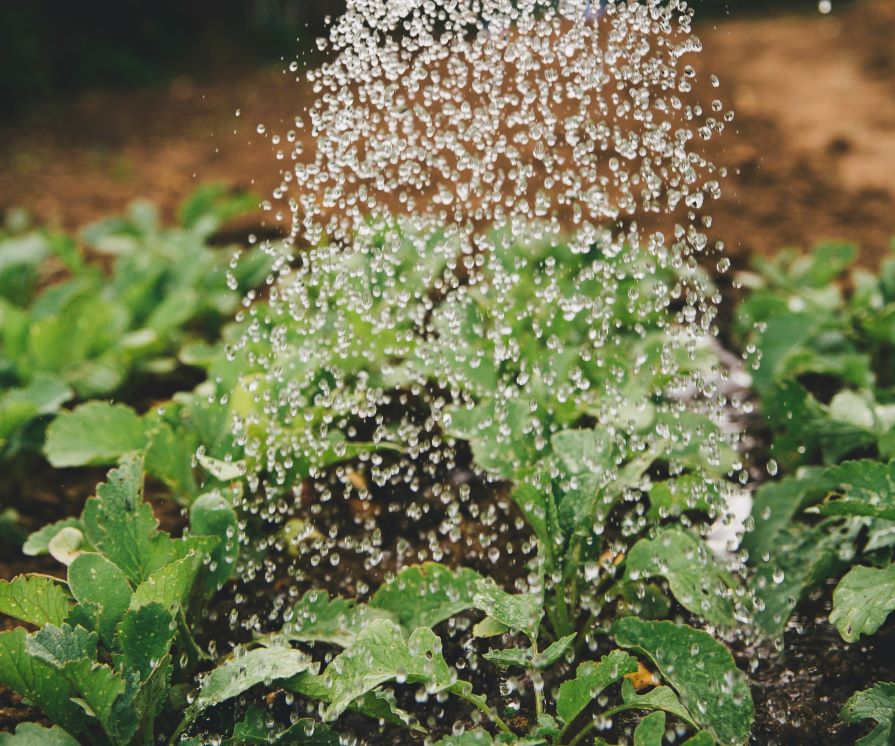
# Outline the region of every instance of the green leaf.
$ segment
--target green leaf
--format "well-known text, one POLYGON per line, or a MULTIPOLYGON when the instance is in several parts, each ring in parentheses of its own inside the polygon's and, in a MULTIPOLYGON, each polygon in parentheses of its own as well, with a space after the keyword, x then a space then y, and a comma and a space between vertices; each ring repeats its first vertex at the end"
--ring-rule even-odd
POLYGON ((722 568, 718 560, 698 537, 683 528, 660 528, 653 539, 643 539, 636 543, 627 556, 625 564, 626 579, 635 581, 641 578, 659 576, 666 578, 672 593, 681 605, 715 625, 732 628, 736 623, 733 597, 736 583, 732 576, 722 568))
POLYGON ((393 622, 383 619, 373 621, 359 632, 353 644, 333 660, 323 674, 331 699, 323 714, 324 721, 332 721, 339 717, 349 705, 361 696, 388 681, 399 680, 414 684, 425 684, 429 692, 444 691, 456 681, 441 653, 441 641, 430 629, 418 628, 406 640, 401 628, 393 622))
POLYGON ((488 638, 503 635, 509 631, 509 627, 493 618, 489 616, 487 616, 473 626, 473 636, 479 638, 488 638))
POLYGON ((300 673, 308 671, 315 672, 317 665, 306 654, 291 648, 257 648, 240 654, 212 670, 203 680, 198 696, 188 710, 186 718, 189 722, 203 710, 237 696, 257 685, 290 678, 300 673))
POLYGON ((812 528, 784 532, 779 536, 774 556, 768 561, 760 564, 752 581, 752 586, 759 608, 755 616, 756 624, 763 634, 769 637, 777 637, 782 633, 798 601, 825 579, 833 575, 840 563, 839 556, 840 549, 851 542, 856 532, 854 528, 835 529, 828 524, 820 524, 812 528))
POLYGON ((567 726, 605 689, 620 680, 627 674, 636 672, 639 668, 636 659, 621 650, 614 650, 608 656, 603 656, 598 663, 588 661, 579 665, 574 679, 563 682, 560 686, 556 698, 556 711, 559 718, 567 726))
POLYGON ((552 742, 560 740, 562 734, 562 730, 557 720, 551 715, 542 712, 537 718, 537 727, 531 731, 532 735, 548 739, 552 742))
POLYGON ((121 568, 132 583, 136 584, 145 580, 157 569, 177 559, 178 549, 171 537, 158 532, 156 520, 151 507, 142 499, 143 475, 139 459, 130 457, 124 459, 120 467, 109 472, 106 483, 97 486, 97 497, 88 499, 82 517, 85 536, 93 547, 121 568))
POLYGON ((98 401, 91 401, 59 415, 50 425, 47 431, 45 453, 51 464, 57 468, 77 466, 114 464, 122 455, 134 451, 142 451, 147 443, 144 424, 140 416, 132 409, 124 405, 98 401))
POLYGON ((552 436, 551 443, 554 451, 568 472, 575 475, 584 474, 603 476, 614 473, 617 464, 618 450, 611 438, 605 431, 592 429, 577 429, 558 432, 552 436))
POLYGON ((55 670, 43 661, 32 657, 26 649, 26 643, 29 638, 23 627, 0 633, 0 683, 16 692, 42 711, 46 716, 69 732, 77 735, 85 728, 87 721, 85 714, 72 700, 74 692, 69 683, 58 675, 55 670))
POLYGON ((444 737, 436 742, 435 746, 492 746, 494 743, 492 736, 486 731, 481 728, 474 728, 476 729, 466 731, 459 735, 452 735, 444 737))
POLYGON ((99 554, 90 552, 78 555, 68 569, 68 583, 76 600, 81 604, 96 604, 100 609, 97 621, 99 634, 106 646, 112 648, 115 631, 131 601, 133 591, 124 573, 112 562, 99 554))
POLYGON ((138 724, 135 718, 126 716, 119 719, 122 712, 117 706, 121 697, 125 694, 126 682, 108 666, 84 658, 67 662, 56 668, 80 694, 77 700, 86 711, 98 720, 104 731, 112 738, 113 742, 122 746, 130 742, 138 724))
POLYGON ((10 581, 0 580, 0 613, 37 626, 48 624, 58 625, 64 621, 71 607, 70 597, 58 579, 41 575, 21 575, 10 581))
POLYGON ((224 741, 224 746, 247 746, 271 744, 275 746, 339 746, 340 741, 339 736, 323 724, 311 719, 301 719, 285 729, 271 728, 268 724, 270 717, 258 707, 250 707, 243 719, 234 726, 232 736, 224 741))
POLYGON ((348 647, 352 644, 358 632, 374 619, 381 618, 392 618, 391 613, 381 609, 374 609, 365 605, 358 605, 352 600, 337 597, 331 598, 326 591, 313 590, 307 592, 298 603, 294 605, 291 618, 278 634, 288 641, 309 642, 323 642, 348 647))
POLYGON ((57 725, 47 728, 35 723, 20 723, 16 729, 15 734, 9 733, 0 733, 0 746, 79 746, 79 741, 57 725))
POLYGON ((855 566, 842 578, 833 593, 833 607, 830 619, 846 642, 855 642, 864 634, 872 634, 880 628, 888 616, 895 608, 895 563, 881 569, 863 566, 855 566))
POLYGON ((98 635, 81 627, 73 627, 67 624, 60 625, 46 625, 27 639, 26 647, 30 653, 53 666, 58 668, 69 662, 78 661, 84 659, 94 660, 97 656, 98 635))
POLYGON ((509 628, 523 633, 533 640, 537 638, 541 618, 543 614, 542 599, 534 593, 510 594, 504 591, 490 578, 484 578, 476 581, 473 603, 475 607, 509 628))
POLYGON ((219 590, 232 575, 239 556, 239 537, 237 515, 229 501, 218 493, 208 493, 197 498, 190 510, 190 530, 196 535, 218 537, 219 543, 211 553, 206 577, 208 591, 213 592, 219 590))
POLYGON ((682 746, 715 746, 716 741, 712 734, 707 731, 701 731, 683 742, 682 746))
POLYGON ((4 441, 32 419, 45 414, 55 414, 63 404, 73 398, 74 392, 55 376, 38 373, 25 387, 7 389, 0 397, 0 442, 4 441))
POLYGON ((571 633, 553 642, 549 646, 534 657, 532 662, 535 667, 540 669, 547 668, 552 665, 562 657, 571 647, 576 637, 576 633, 571 633))
POLYGON ((225 223, 238 216, 257 211, 261 199, 256 195, 249 193, 234 194, 226 184, 211 183, 199 187, 184 201, 179 209, 178 214, 181 224, 194 234, 204 238, 212 234, 225 223))
POLYGON ((23 553, 28 556, 36 556, 48 554, 50 541, 64 528, 75 528, 79 530, 82 528, 80 520, 73 518, 68 518, 44 526, 37 531, 30 534, 24 544, 22 548, 23 553))
POLYGON ((632 617, 617 620, 612 626, 611 632, 620 646, 633 649, 648 657, 656 666, 664 677, 679 693, 682 702, 700 726, 712 732, 721 744, 745 744, 748 740, 754 715, 752 699, 745 677, 737 668, 732 656, 726 648, 706 633, 685 625, 678 625, 669 621, 646 621, 632 617))
POLYGON ((369 603, 371 608, 388 612, 409 633, 419 627, 431 627, 474 606, 473 598, 481 576, 475 571, 465 568, 453 570, 434 561, 403 568, 392 580, 382 585, 373 595, 369 603))
POLYGON ((529 668, 532 662, 532 653, 530 649, 526 648, 512 647, 514 648, 490 650, 483 655, 484 658, 498 667, 503 670, 513 667, 524 668, 529 668))
POLYGON ((659 711, 651 714, 642 719, 638 724, 634 732, 634 746, 662 746, 662 742, 664 738, 666 725, 666 716, 664 712, 659 711))
POLYGON ((107 666, 96 662, 97 635, 80 628, 64 624, 58 627, 47 625, 26 640, 25 647, 28 653, 54 668, 76 691, 86 712, 96 718, 115 743, 126 744, 138 726, 135 721, 120 723, 117 717, 116 702, 125 691, 126 682, 107 666))
POLYGON ((174 620, 170 612, 160 604, 152 603, 126 612, 117 630, 117 639, 123 663, 130 669, 138 672, 141 680, 145 681, 169 653, 175 634, 174 620))
POLYGON ((203 553, 195 549, 190 549, 185 556, 157 570, 136 588, 130 602, 130 609, 136 609, 151 604, 159 604, 172 612, 185 605, 194 585, 204 557, 203 553))
POLYGON ((751 517, 754 525, 743 537, 743 547, 748 550, 750 563, 754 566, 760 566, 764 559, 773 554, 779 542, 778 538, 787 528, 798 512, 808 504, 820 500, 833 486, 825 476, 825 470, 821 468, 805 468, 799 470, 798 476, 763 484, 755 493, 751 517))
POLYGON ((182 428, 175 429, 166 423, 162 422, 148 430, 147 436, 148 440, 144 458, 144 467, 148 474, 164 482, 171 490, 176 501, 187 502, 198 490, 193 470, 193 458, 198 444, 194 434, 182 428))
POLYGON ((856 741, 856 746, 890 746, 895 740, 895 683, 889 682, 878 682, 868 689, 854 694, 845 704, 840 713, 840 718, 846 723, 854 725, 869 719, 878 723, 870 734, 856 741))
POLYGON ((642 695, 637 694, 631 681, 626 679, 621 685, 622 703, 603 714, 607 717, 623 711, 636 710, 661 711, 671 714, 695 729, 699 727, 691 714, 681 703, 674 691, 669 686, 657 686, 642 695))
POLYGON ((853 515, 877 517, 895 521, 895 461, 886 464, 870 460, 860 460, 847 462, 827 470, 825 475, 829 481, 837 486, 841 496, 823 504, 819 507, 820 512, 829 515, 853 515))

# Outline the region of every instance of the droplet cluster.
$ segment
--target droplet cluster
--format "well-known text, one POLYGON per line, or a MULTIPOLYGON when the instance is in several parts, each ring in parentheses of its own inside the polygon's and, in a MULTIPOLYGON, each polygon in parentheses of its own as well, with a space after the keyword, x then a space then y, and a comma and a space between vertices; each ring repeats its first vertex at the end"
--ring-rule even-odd
MULTIPOLYGON (((706 361, 705 339, 712 334, 718 299, 705 267, 723 266, 706 236, 708 202, 719 197, 724 171, 705 159, 702 147, 733 118, 718 99, 701 105, 693 57, 702 46, 691 29, 692 11, 682 0, 609 0, 352 0, 320 45, 328 61, 306 74, 316 98, 287 132, 273 134, 286 169, 267 209, 289 230, 285 245, 268 245, 277 262, 263 299, 248 299, 229 353, 236 372, 227 401, 250 479, 249 512, 285 526, 275 539, 297 585, 328 578, 345 591, 363 597, 373 581, 398 565, 429 558, 496 566, 503 559, 521 569, 536 549, 505 487, 544 461, 556 432, 581 426, 599 431, 620 457, 597 474, 600 487, 611 485, 625 465, 671 441, 681 454, 695 448, 721 468, 727 435, 692 425, 697 415, 713 422, 723 407, 723 372, 706 361)), ((643 511, 634 510, 618 529, 623 536, 642 529, 643 511)), ((671 475, 689 467, 683 458, 662 464, 671 475)), ((636 504, 639 487, 626 496, 636 504)))

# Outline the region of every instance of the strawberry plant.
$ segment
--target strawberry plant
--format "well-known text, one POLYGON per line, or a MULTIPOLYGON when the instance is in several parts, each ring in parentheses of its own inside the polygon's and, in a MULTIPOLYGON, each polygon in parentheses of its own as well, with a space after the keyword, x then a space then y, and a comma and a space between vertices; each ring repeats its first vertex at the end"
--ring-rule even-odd
POLYGON ((550 692, 544 692, 543 672, 559 665, 568 672, 574 635, 561 639, 538 651, 539 628, 543 612, 540 598, 530 594, 509 594, 471 570, 453 571, 436 563, 406 568, 375 592, 368 605, 330 596, 324 591, 310 591, 293 607, 289 624, 212 672, 202 683, 199 694, 184 719, 183 728, 204 708, 217 704, 265 680, 275 679, 279 687, 319 702, 322 722, 336 722, 347 709, 424 733, 425 728, 412 714, 400 708, 386 684, 412 685, 418 689, 417 702, 448 695, 466 703, 486 724, 438 743, 578 744, 599 724, 625 711, 653 712, 637 726, 643 738, 670 714, 695 732, 691 743, 745 743, 752 714, 748 689, 729 652, 708 634, 685 625, 626 617, 615 622, 609 632, 619 647, 596 661, 583 662, 550 692), (529 647, 497 648, 483 653, 482 658, 500 671, 515 667, 526 672, 533 688, 538 715, 529 733, 520 735, 511 729, 494 704, 474 690, 444 658, 441 639, 431 628, 471 609, 485 614, 472 633, 479 639, 522 635, 529 647), (300 654, 289 644, 341 649, 321 671, 311 652, 298 658, 306 668, 294 674, 270 668, 260 661, 287 661, 300 654), (638 671, 638 658, 655 666, 666 681, 638 694, 628 677, 638 671), (601 708, 588 719, 581 718, 603 694, 621 683, 619 704, 601 708), (700 669, 689 668, 681 663, 692 658, 694 647, 700 649, 700 669), (231 686, 236 668, 252 673, 231 686))
MULTIPOLYGON (((758 489, 743 546, 755 568, 753 583, 758 603, 756 623, 763 635, 781 636, 794 610, 809 593, 831 578, 836 580, 829 619, 844 641, 853 644, 879 630, 895 607, 893 540, 895 493, 895 386, 890 365, 894 351, 891 320, 895 311, 895 260, 885 261, 878 277, 851 266, 855 257, 853 246, 825 244, 806 257, 788 254, 760 267, 760 274, 745 279, 756 288, 740 308, 739 332, 755 350, 755 383, 763 415, 773 435, 769 454, 787 473, 758 489)), ((892 724, 886 709, 886 683, 855 695, 844 707, 841 716, 848 723, 871 717, 879 723, 876 730, 860 743, 874 743, 892 724)))
MULTIPOLYGON (((97 496, 89 499, 80 518, 47 527, 28 539, 35 551, 46 551, 67 566, 65 581, 46 575, 22 575, 9 582, 0 581, 0 611, 37 630, 29 632, 24 626, 0 633, 0 682, 34 704, 56 725, 44 737, 60 743, 79 742, 102 744, 152 744, 165 721, 172 693, 189 681, 189 674, 205 656, 193 639, 191 625, 197 608, 228 579, 236 559, 235 512, 222 497, 210 494, 196 501, 192 507, 189 534, 178 540, 159 530, 150 506, 142 498, 143 472, 139 460, 128 458, 97 489, 97 496)), ((23 726, 14 737, 23 742, 35 733, 23 726)))
MULTIPOLYGON (((717 362, 709 349, 679 348, 680 360, 663 364, 668 341, 658 318, 636 309, 630 283, 613 288, 608 303, 622 324, 606 351, 612 362, 576 369, 590 321, 571 313, 562 314, 535 289, 551 283, 570 303, 587 284, 591 263, 605 261, 598 251, 569 253, 564 245, 508 243, 503 257, 518 272, 517 308, 495 307, 484 284, 453 287, 444 257, 420 266, 409 239, 375 253, 331 259, 318 314, 304 326, 276 316, 283 307, 260 302, 225 332, 222 346, 183 352, 208 370, 209 381, 142 415, 122 404, 91 401, 57 417, 48 430, 46 454, 57 465, 110 464, 139 455, 147 470, 194 512, 214 489, 236 501, 267 468, 279 469, 276 489, 281 491, 338 463, 392 450, 389 420, 382 419, 369 440, 338 441, 358 392, 390 392, 397 398, 416 384, 452 392, 453 401, 442 420, 449 437, 470 442, 474 466, 493 484, 507 483, 538 544, 527 593, 511 595, 477 572, 431 564, 406 568, 374 592, 366 605, 310 590, 292 610, 284 628, 238 650, 203 679, 177 733, 201 732, 204 717, 262 683, 272 684, 319 706, 320 723, 311 719, 279 731, 263 728, 269 742, 333 737, 330 725, 348 711, 417 731, 426 729, 388 686, 413 684, 424 698, 453 698, 482 724, 457 738, 479 742, 566 744, 589 742, 597 725, 629 710, 650 713, 637 728, 638 742, 648 743, 670 715, 693 732, 694 742, 744 743, 752 716, 750 693, 725 647, 707 633, 684 624, 659 622, 676 608, 719 629, 731 630, 748 614, 749 599, 736 576, 718 563, 700 537, 700 526, 723 505, 724 481, 736 458, 709 415, 681 413, 663 392, 674 369, 709 375, 717 362), (535 716, 523 734, 445 658, 438 624, 457 630, 476 613, 472 645, 500 640, 479 656, 500 677, 522 676, 529 683, 535 716), (518 316, 524 303, 550 335, 524 326, 510 331, 520 351, 493 370, 472 361, 494 359, 494 327, 503 315, 518 316), (625 676, 638 671, 638 660, 654 668, 665 682, 640 695, 625 676), (680 674, 681 662, 694 649, 704 650, 708 675, 691 679, 680 674), (393 314, 400 308, 392 337, 370 334, 370 317, 393 314), (292 455, 284 472, 280 461, 263 460, 263 445, 292 455), (574 352, 565 363, 551 354, 552 337, 574 352), (614 640, 619 649, 587 661, 604 640, 614 640), (400 287, 386 281, 395 272, 409 277, 400 287), (509 430, 496 426, 504 407, 509 430), (641 402, 632 409, 618 409, 619 401, 641 402), (265 376, 274 359, 281 376, 265 376), (593 704, 610 693, 615 705, 593 704), (356 298, 370 298, 359 313, 356 298)), ((77 521, 64 521, 29 539, 24 550, 32 554, 51 550, 61 556, 80 550, 77 521)), ((253 709, 232 729, 231 741, 257 731, 267 718, 253 709)), ((646 296, 662 294, 676 278, 668 272, 646 296)))
POLYGON ((74 239, 52 232, 31 232, 10 236, 0 240, 0 379, 5 387, 0 404, 0 446, 8 457, 23 447, 39 448, 47 420, 69 401, 127 394, 127 386, 138 378, 168 375, 178 368, 177 352, 190 339, 216 336, 225 319, 234 313, 246 291, 263 280, 271 266, 266 255, 258 251, 230 266, 233 252, 211 248, 209 239, 225 220, 255 206, 254 197, 230 197, 219 187, 204 187, 183 204, 179 228, 162 228, 152 205, 136 203, 127 218, 108 219, 87 228, 81 237, 84 244, 107 258, 112 268, 108 274, 94 264, 85 261, 74 239), (42 278, 55 273, 67 278, 48 287, 42 286, 42 278))

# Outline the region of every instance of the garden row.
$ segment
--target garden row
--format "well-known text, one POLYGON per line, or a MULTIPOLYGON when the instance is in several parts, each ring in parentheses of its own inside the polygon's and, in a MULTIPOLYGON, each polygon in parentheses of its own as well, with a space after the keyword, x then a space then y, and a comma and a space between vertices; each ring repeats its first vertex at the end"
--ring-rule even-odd
MULTIPOLYGON (((618 414, 612 429, 593 427, 597 411, 605 423, 602 377, 612 374, 635 402, 664 383, 667 329, 644 309, 678 280, 669 269, 621 283, 605 355, 613 365, 577 366, 590 328, 556 300, 587 289, 593 263, 614 261, 596 246, 586 255, 558 246, 499 243, 501 261, 521 269, 508 308, 479 287, 448 294, 432 307, 431 286, 447 269, 421 261, 412 240, 390 250, 388 267, 357 255, 330 269, 333 281, 369 291, 371 307, 348 318, 352 343, 347 351, 333 324, 303 328, 267 302, 279 256, 274 247, 241 255, 211 243, 219 226, 255 203, 209 186, 185 203, 178 228, 164 228, 148 205, 87 229, 80 241, 12 224, 0 242, 0 375, 0 444, 7 463, 38 452, 55 468, 113 467, 80 513, 31 532, 21 551, 58 560, 61 577, 27 573, 0 584, 0 612, 23 624, 0 634, 0 680, 48 719, 0 736, 0 744, 125 744, 218 743, 335 744, 360 715, 444 745, 612 743, 629 736, 637 746, 659 746, 669 731, 690 745, 747 743, 754 713, 748 680, 726 646, 736 639, 779 639, 803 598, 836 577, 830 621, 848 644, 879 631, 895 603, 895 260, 874 275, 855 268, 853 247, 827 243, 806 256, 783 254, 741 278, 747 289, 728 334, 749 361, 771 479, 758 487, 739 556, 724 565, 701 538, 723 509, 739 459, 710 417, 662 400, 618 414), (259 629, 250 642, 220 640, 202 626, 206 614, 264 555, 318 540, 297 521, 268 522, 257 508, 258 475, 265 479, 264 501, 275 503, 348 462, 362 466, 403 448, 385 429, 347 439, 353 403, 331 394, 349 384, 401 392, 422 374, 441 390, 453 380, 473 381, 470 404, 446 404, 445 438, 467 443, 475 467, 508 493, 527 527, 532 556, 514 572, 527 580, 525 592, 511 592, 477 569, 430 562, 396 567, 363 603, 317 586, 290 600, 280 629, 259 629), (513 334, 529 400, 497 393, 508 372, 488 369, 484 328, 516 318, 537 319, 541 330, 520 322, 513 334), (183 507, 183 532, 162 531, 143 492, 147 476, 154 491, 183 507), (419 305, 384 338, 369 322, 408 302, 419 305), (186 371, 205 375, 195 389, 149 398, 186 371), (499 407, 508 407, 509 435, 495 423, 499 407), (302 402, 301 417, 269 403, 302 402), (289 459, 267 462, 259 443, 289 459), (522 705, 507 708, 510 689, 522 705)), ((883 682, 850 698, 840 715, 847 722, 873 721, 863 744, 888 744, 895 729, 895 684, 883 682)), ((708 344, 672 366, 690 376, 710 376, 719 362, 708 344)), ((16 536, 19 516, 4 511, 4 535, 16 536)))

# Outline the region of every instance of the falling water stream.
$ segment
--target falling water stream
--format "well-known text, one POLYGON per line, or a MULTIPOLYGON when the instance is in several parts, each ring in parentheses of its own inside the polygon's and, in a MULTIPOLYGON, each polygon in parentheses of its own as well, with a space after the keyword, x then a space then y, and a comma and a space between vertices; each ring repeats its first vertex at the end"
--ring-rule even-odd
POLYGON ((328 60, 305 75, 315 99, 286 132, 265 132, 280 149, 282 182, 264 208, 289 231, 287 241, 263 246, 276 260, 263 302, 248 298, 229 355, 247 369, 228 394, 251 485, 243 509, 276 527, 271 544, 283 565, 246 565, 246 579, 286 575, 290 586, 269 612, 274 619, 302 591, 320 584, 363 600, 376 582, 406 563, 432 559, 487 568, 520 591, 561 581, 529 571, 538 549, 526 526, 520 488, 550 477, 583 488, 557 471, 551 457, 557 432, 585 425, 613 457, 584 465, 598 492, 619 482, 639 459, 669 454, 623 491, 631 510, 612 527, 598 508, 592 521, 593 536, 609 533, 616 552, 644 525, 643 496, 653 480, 686 475, 687 500, 721 521, 742 471, 728 414, 740 405, 727 368, 711 353, 720 298, 711 278, 728 267, 721 245, 708 241, 710 203, 719 197, 725 171, 706 159, 706 142, 719 136, 734 116, 714 97, 718 80, 698 81, 696 60, 702 46, 691 29, 693 10, 682 0, 513 0, 351 0, 320 45, 328 60))

